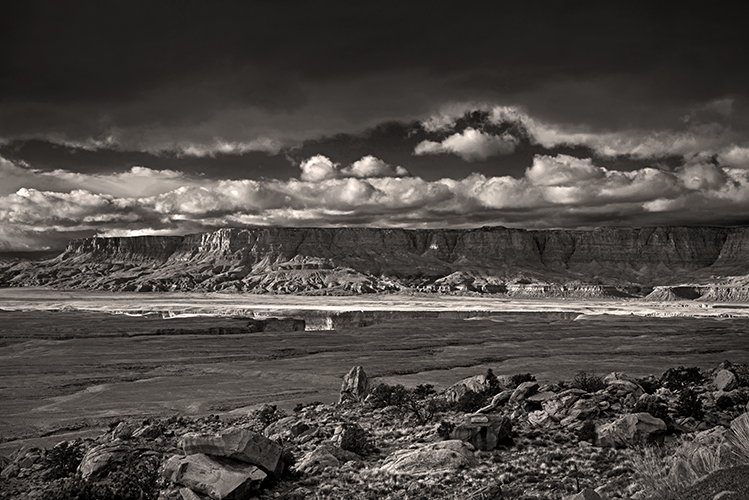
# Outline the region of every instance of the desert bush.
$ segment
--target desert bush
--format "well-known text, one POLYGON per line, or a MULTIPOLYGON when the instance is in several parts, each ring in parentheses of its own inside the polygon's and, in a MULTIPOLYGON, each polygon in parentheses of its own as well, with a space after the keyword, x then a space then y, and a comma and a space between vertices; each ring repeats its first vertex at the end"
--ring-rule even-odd
POLYGON ((468 413, 473 413, 486 405, 489 397, 486 391, 477 392, 469 391, 464 394, 454 403, 450 406, 453 410, 468 413))
POLYGON ((669 447, 645 447, 635 451, 631 458, 631 463, 637 479, 646 492, 650 493, 650 498, 665 500, 675 500, 680 498, 684 489, 690 486, 702 478, 720 469, 722 461, 720 447, 706 446, 686 438, 680 438, 669 447))
POLYGON ((269 425, 287 416, 286 413, 275 405, 271 404, 264 404, 260 409, 255 410, 249 414, 250 418, 254 419, 257 423, 263 429, 269 425))
POLYGON ((503 389, 498 379, 494 373, 492 369, 487 369, 485 377, 487 382, 488 387, 487 391, 491 397, 499 393, 503 389))
POLYGON ((644 377, 636 379, 636 381, 643 389, 647 394, 653 394, 661 387, 661 383, 657 378, 652 375, 647 376, 649 377, 644 377))
POLYGON ((358 425, 347 425, 343 433, 340 445, 340 448, 357 454, 363 456, 369 454, 374 450, 374 446, 371 441, 369 433, 358 425))
POLYGON ((593 393, 606 387, 606 385, 603 381, 602 378, 584 371, 580 371, 575 376, 571 384, 573 388, 584 390, 589 393, 593 393))
POLYGON ((455 427, 454 423, 442 420, 439 425, 437 429, 437 433, 441 439, 446 440, 450 439, 450 436, 455 427))
POLYGON ((680 493, 685 485, 679 484, 673 477, 669 477, 669 465, 668 456, 662 448, 650 447, 646 447, 636 450, 630 458, 630 464, 635 474, 636 481, 651 498, 659 500, 679 500, 680 493))
POLYGON ((642 399, 637 401, 632 410, 633 413, 638 413, 645 412, 656 418, 660 419, 666 424, 669 429, 673 430, 673 421, 668 413, 668 408, 666 404, 652 399, 642 399))
POLYGON ((595 423, 591 420, 586 420, 581 429, 577 433, 577 437, 578 441, 586 441, 595 444, 596 440, 596 428, 595 423))
POLYGON ((726 435, 726 439, 731 451, 731 453, 735 459, 744 464, 749 464, 749 417, 746 413, 741 417, 732 423, 731 428, 726 435))
POLYGON ((436 392, 431 384, 420 385, 413 389, 409 389, 400 384, 392 385, 381 383, 374 387, 367 401, 375 408, 382 408, 394 405, 402 414, 409 414, 415 417, 420 424, 425 424, 433 420, 438 413, 446 410, 447 406, 444 401, 436 396, 436 392))
POLYGON ((704 415, 702 404, 696 393, 691 388, 684 388, 681 392, 677 401, 675 409, 678 416, 691 417, 697 420, 701 419, 704 415))
POLYGON ((86 481, 77 475, 72 477, 62 478, 47 484, 40 498, 47 500, 156 500, 159 495, 159 472, 160 460, 155 457, 140 458, 135 455, 129 455, 122 463, 114 465, 104 480, 98 481, 86 481))
POLYGON ((69 443, 65 441, 52 448, 46 455, 45 458, 47 472, 45 476, 48 481, 71 476, 75 473, 85 454, 85 450, 81 443, 69 443))
POLYGON ((661 385, 671 390, 680 391, 685 388, 692 387, 704 381, 704 377, 698 367, 694 367, 686 368, 682 366, 675 368, 671 368, 662 375, 660 381, 661 385))
POLYGON ((390 385, 384 383, 380 383, 372 389, 368 398, 368 402, 375 408, 383 408, 389 406, 400 406, 404 404, 409 397, 409 392, 402 384, 390 385))
POLYGON ((516 387, 525 382, 536 381, 535 376, 529 373, 523 374, 516 374, 511 376, 511 380, 512 386, 516 388, 516 387))

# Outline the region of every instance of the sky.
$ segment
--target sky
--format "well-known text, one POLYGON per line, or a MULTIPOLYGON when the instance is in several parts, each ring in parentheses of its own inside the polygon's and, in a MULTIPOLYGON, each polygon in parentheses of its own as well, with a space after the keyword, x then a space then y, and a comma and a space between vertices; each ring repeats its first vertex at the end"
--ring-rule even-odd
POLYGON ((196 233, 223 227, 292 226, 358 226, 420 228, 500 226, 534 229, 672 225, 738 226, 749 223, 749 35, 734 5, 718 2, 673 8, 653 2, 548 1, 476 3, 392 2, 179 0, 59 2, 30 0, 0 5, 0 252, 57 251, 72 238, 196 233))

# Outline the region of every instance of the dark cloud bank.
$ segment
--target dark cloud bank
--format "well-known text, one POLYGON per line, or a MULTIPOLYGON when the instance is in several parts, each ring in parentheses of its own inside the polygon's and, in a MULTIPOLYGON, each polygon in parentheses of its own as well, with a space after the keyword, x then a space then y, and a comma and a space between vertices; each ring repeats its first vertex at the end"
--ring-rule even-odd
POLYGON ((173 234, 244 225, 467 227, 496 224, 535 228, 673 224, 729 225, 746 223, 749 212, 749 115, 747 107, 749 40, 737 14, 716 4, 693 10, 587 2, 499 4, 486 9, 407 2, 361 5, 339 2, 30 2, 2 6, 0 20, 0 251, 58 248, 67 238, 89 235, 173 234))

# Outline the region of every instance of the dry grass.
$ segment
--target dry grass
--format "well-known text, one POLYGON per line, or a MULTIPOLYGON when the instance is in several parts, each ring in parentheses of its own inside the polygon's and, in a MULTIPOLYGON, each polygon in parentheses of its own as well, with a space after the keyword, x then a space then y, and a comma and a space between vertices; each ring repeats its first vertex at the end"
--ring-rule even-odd
POLYGON ((720 469, 722 460, 720 446, 706 446, 688 439, 681 439, 669 448, 646 447, 641 449, 631 457, 632 467, 640 484, 650 499, 659 500, 678 500, 685 489, 702 478, 720 469))
POLYGON ((741 464, 749 464, 749 413, 745 413, 731 423, 731 428, 726 434, 726 440, 733 456, 741 464))

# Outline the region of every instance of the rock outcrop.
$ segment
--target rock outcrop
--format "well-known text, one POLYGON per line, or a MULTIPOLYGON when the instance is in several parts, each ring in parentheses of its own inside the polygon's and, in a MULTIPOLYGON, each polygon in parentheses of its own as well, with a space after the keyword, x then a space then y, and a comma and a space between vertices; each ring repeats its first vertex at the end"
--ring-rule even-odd
POLYGON ((659 300, 690 300, 702 297, 718 300, 742 300, 749 296, 749 286, 744 278, 730 283, 720 277, 743 277, 749 274, 749 228, 673 227, 533 231, 495 227, 467 230, 450 229, 420 230, 356 228, 283 228, 223 229, 208 233, 183 236, 150 236, 123 238, 93 238, 71 241, 63 253, 54 259, 38 262, 5 262, 0 265, 0 284, 7 286, 42 285, 63 288, 81 288, 120 291, 240 291, 258 293, 300 293, 341 294, 401 291, 498 293, 518 297, 650 297, 659 300))

